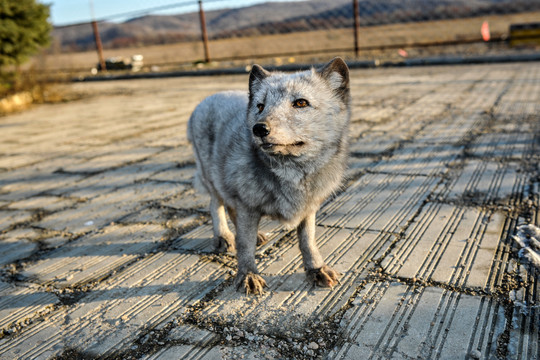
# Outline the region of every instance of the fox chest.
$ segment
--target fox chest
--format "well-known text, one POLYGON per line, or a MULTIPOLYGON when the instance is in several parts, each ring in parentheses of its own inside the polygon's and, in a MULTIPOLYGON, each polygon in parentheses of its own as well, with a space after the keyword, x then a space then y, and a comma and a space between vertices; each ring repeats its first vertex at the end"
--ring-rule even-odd
POLYGON ((320 203, 316 194, 311 193, 307 183, 290 183, 276 182, 274 183, 268 183, 262 186, 263 191, 258 193, 254 198, 246 199, 249 206, 261 213, 261 215, 265 215, 278 220, 287 225, 292 226, 296 226, 308 213, 317 208, 320 203))
POLYGON ((297 222, 296 218, 303 218, 303 214, 305 213, 306 204, 309 200, 309 197, 307 193, 301 189, 285 189, 281 188, 273 193, 266 202, 261 202, 260 207, 262 213, 286 223, 297 222))
POLYGON ((296 225, 309 214, 317 210, 319 205, 333 188, 333 181, 321 180, 320 174, 311 174, 309 177, 301 166, 291 167, 281 167, 269 168, 253 157, 253 161, 246 162, 247 166, 232 166, 230 157, 224 161, 224 166, 218 179, 221 196, 229 206, 234 208, 243 207, 271 217, 291 226, 296 225), (236 171, 225 171, 232 168, 236 171))

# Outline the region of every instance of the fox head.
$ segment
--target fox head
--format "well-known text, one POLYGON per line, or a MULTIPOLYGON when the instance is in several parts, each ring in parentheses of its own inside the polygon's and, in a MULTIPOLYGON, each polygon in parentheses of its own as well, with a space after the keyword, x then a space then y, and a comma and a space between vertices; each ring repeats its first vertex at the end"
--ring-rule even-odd
POLYGON ((319 69, 289 74, 278 72, 270 72, 257 65, 253 66, 249 79, 249 98, 247 118, 248 125, 252 130, 253 143, 267 156, 279 156, 308 157, 319 156, 324 149, 330 149, 346 139, 346 134, 350 113, 349 69, 341 58, 336 58, 319 69))

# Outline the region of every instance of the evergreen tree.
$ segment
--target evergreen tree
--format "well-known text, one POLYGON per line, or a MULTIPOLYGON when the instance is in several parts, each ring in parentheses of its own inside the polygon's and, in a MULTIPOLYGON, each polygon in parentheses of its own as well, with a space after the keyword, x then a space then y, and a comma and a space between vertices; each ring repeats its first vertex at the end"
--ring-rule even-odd
POLYGON ((38 3, 34 0, 0 0, 0 67, 7 65, 20 65, 39 50, 39 48, 48 45, 50 38, 51 25, 48 21, 49 13, 49 6, 38 3))

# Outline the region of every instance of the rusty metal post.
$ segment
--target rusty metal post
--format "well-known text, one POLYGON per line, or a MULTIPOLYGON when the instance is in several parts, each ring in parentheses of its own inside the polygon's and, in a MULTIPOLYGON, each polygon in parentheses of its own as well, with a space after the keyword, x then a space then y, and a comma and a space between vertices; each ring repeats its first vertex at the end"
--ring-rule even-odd
POLYGON ((96 49, 98 54, 99 62, 101 67, 101 71, 106 71, 106 66, 103 54, 103 50, 98 28, 97 22, 94 20, 90 23, 92 23, 93 33, 94 31, 94 37, 96 45, 96 49))
POLYGON ((358 0, 353 0, 354 21, 354 44, 355 56, 358 57, 359 55, 359 7, 358 0))
POLYGON ((204 47, 205 57, 205 61, 206 63, 210 62, 209 48, 208 43, 207 29, 206 28, 205 16, 202 4, 202 0, 198 0, 199 5, 199 9, 200 19, 202 38, 203 43, 204 47))

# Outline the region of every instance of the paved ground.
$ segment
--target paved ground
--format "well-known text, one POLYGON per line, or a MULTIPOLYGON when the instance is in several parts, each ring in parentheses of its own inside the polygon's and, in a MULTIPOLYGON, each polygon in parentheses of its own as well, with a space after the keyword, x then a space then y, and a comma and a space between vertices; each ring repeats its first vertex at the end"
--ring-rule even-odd
POLYGON ((342 273, 341 284, 332 290, 312 288, 305 281, 294 233, 269 220, 262 225, 272 240, 258 250, 258 264, 270 288, 260 297, 240 295, 231 288, 235 257, 211 253, 208 199, 193 192, 190 181, 194 171, 193 155, 186 139, 186 121, 200 99, 222 89, 247 89, 247 76, 188 78, 74 84, 72 90, 87 94, 82 100, 61 104, 36 106, 25 112, 0 118, 0 276, 0 359, 221 359, 294 359, 315 358, 344 359, 392 358, 401 359, 539 359, 539 271, 519 257, 519 247, 512 238, 521 224, 539 224, 540 94, 540 62, 514 64, 357 70, 352 72, 353 115, 350 169, 344 191, 323 206, 317 217, 317 238, 326 261, 342 273))

